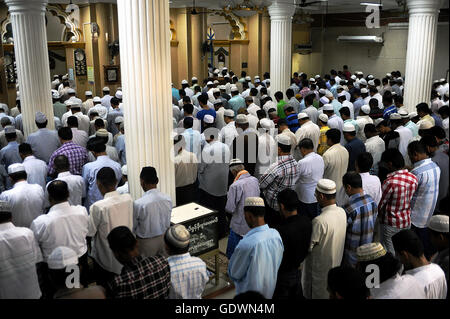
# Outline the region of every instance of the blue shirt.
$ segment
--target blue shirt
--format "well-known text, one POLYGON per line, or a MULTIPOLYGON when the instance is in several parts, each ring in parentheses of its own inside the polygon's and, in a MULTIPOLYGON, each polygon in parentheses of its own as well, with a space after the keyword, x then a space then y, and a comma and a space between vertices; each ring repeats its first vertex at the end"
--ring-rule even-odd
POLYGON ((228 273, 235 285, 237 295, 249 291, 255 291, 261 294, 267 299, 271 299, 273 295, 277 279, 277 274, 283 257, 284 247, 280 236, 277 230, 269 228, 267 224, 253 228, 242 239, 237 246, 229 262, 228 273))
POLYGON ((125 135, 123 134, 119 136, 118 135, 117 140, 115 146, 116 149, 120 160, 122 165, 126 165, 126 154, 125 139, 125 135))
POLYGON ((199 161, 201 158, 201 135, 198 131, 194 130, 191 128, 187 129, 186 128, 182 134, 185 140, 186 146, 186 150, 189 152, 194 153, 199 161))
POLYGON ((196 117, 201 121, 203 121, 204 116, 208 114, 214 116, 212 117, 216 118, 216 114, 215 110, 211 109, 203 109, 197 113, 196 117))
POLYGON ((395 105, 391 105, 393 106, 390 106, 384 109, 383 114, 383 118, 386 120, 388 120, 391 114, 396 113, 397 113, 397 107, 395 105))
POLYGON ((121 168, 120 164, 110 159, 107 155, 97 157, 96 161, 85 164, 82 171, 82 177, 84 178, 86 187, 86 193, 85 206, 89 212, 90 206, 97 201, 104 199, 97 186, 96 181, 96 176, 99 170, 104 167, 109 167, 113 169, 116 175, 117 183, 122 177, 121 168))
POLYGON ((404 126, 412 131, 413 135, 413 137, 419 136, 418 135, 418 127, 414 122, 410 121, 405 125, 404 126))
POLYGON ((338 85, 336 84, 332 86, 331 86, 329 90, 330 90, 330 91, 333 95, 336 100, 338 96, 336 95, 338 95, 337 91, 337 87, 338 85))
POLYGON ((172 88, 172 96, 176 98, 178 102, 181 98, 179 94, 179 90, 175 88, 172 88))
POLYGON ((363 101, 362 97, 358 97, 353 104, 354 108, 354 114, 355 120, 358 115, 359 117, 360 110, 361 108, 364 104, 364 99, 363 101))
POLYGON ((334 113, 339 117, 340 117, 340 112, 338 111, 342 108, 342 104, 338 101, 335 99, 333 99, 333 101, 331 103, 334 109, 334 113))
POLYGON ((232 97, 228 102, 229 108, 233 110, 235 113, 236 116, 237 114, 239 109, 242 108, 246 108, 245 100, 241 97, 239 95, 232 97))
POLYGON ((13 141, 8 143, 0 152, 0 162, 3 166, 4 165, 6 172, 8 169, 9 165, 16 163, 22 163, 22 160, 19 154, 18 148, 19 146, 17 142, 13 141))
POLYGON ((350 141, 344 146, 347 150, 349 154, 349 158, 348 169, 347 171, 355 171, 355 162, 359 154, 366 152, 365 144, 359 139, 355 138, 350 141))

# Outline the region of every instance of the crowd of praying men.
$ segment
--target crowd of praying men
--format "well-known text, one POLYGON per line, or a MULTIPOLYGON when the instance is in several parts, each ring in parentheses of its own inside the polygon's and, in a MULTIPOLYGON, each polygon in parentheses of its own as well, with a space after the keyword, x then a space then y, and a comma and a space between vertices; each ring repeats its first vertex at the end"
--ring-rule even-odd
POLYGON ((159 177, 154 167, 143 167, 139 176, 144 195, 133 202, 128 189, 124 127, 122 93, 120 87, 112 96, 109 87, 103 88, 103 97, 95 97, 88 91, 83 102, 69 83, 67 76, 55 76, 52 86, 55 131, 47 128, 49 119, 41 112, 36 113, 35 120, 38 130, 24 139, 19 97, 15 108, 0 104, 0 287, 0 298, 67 298, 198 299, 202 297, 211 273, 202 259, 189 255, 190 234, 183 225, 170 225, 172 207, 196 202, 217 212, 219 238, 227 238, 226 256, 229 260, 227 272, 239 299, 447 299, 449 234, 448 193, 449 86, 445 78, 434 82, 430 99, 415 106, 403 105, 403 78, 398 70, 381 78, 358 71, 351 74, 346 65, 342 70, 309 78, 305 73, 294 73, 287 91, 271 92, 269 73, 251 78, 243 71, 240 78, 225 67, 220 70, 212 68, 201 86, 197 77, 182 81, 179 89, 172 83, 173 149, 177 202, 158 190, 159 177), (80 270, 75 285, 67 285, 68 269, 80 270))

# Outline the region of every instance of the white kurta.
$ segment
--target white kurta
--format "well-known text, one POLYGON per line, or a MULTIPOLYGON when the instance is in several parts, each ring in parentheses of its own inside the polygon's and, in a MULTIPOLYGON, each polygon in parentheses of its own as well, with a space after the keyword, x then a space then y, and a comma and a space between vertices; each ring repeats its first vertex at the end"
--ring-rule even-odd
POLYGON ((317 150, 319 143, 320 134, 320 130, 319 126, 311 121, 309 121, 305 123, 296 131, 295 135, 297 140, 296 146, 303 138, 308 138, 312 140, 314 147, 314 152, 317 152, 317 150))
POLYGON ((24 165, 27 175, 27 182, 30 184, 37 184, 41 186, 44 190, 46 185, 47 171, 47 166, 45 162, 31 155, 32 156, 28 156, 24 159, 22 164, 24 165))
POLYGON ((414 276, 423 288, 427 299, 445 299, 447 295, 447 283, 444 271, 437 264, 431 263, 430 264, 420 267, 409 270, 404 273, 414 276))
POLYGON ((378 163, 380 162, 382 153, 385 151, 385 143, 382 138, 381 139, 378 135, 370 138, 366 140, 365 145, 367 153, 368 152, 372 155, 373 159, 373 167, 378 167, 378 163))
MULTIPOLYGON (((60 172, 55 180, 60 180, 66 182, 68 186, 69 194, 69 198, 68 200, 69 204, 74 206, 78 205, 82 205, 82 199, 86 197, 86 188, 84 180, 82 176, 76 175, 71 174, 69 170, 65 172, 60 172)), ((46 187, 45 189, 45 195, 47 202, 48 200, 48 192, 46 187)), ((47 203, 47 207, 51 206, 47 203)), ((46 185, 48 186, 50 182, 46 185)))
POLYGON ((302 273, 302 284, 304 296, 308 299, 329 299, 329 294, 327 291, 327 284, 328 272, 331 268, 339 266, 342 260, 346 235, 347 217, 345 211, 341 208, 335 205, 331 205, 323 208, 321 214, 312 220, 312 233, 310 247, 310 253, 306 258, 304 262, 304 269, 302 273))
POLYGON ((370 291, 371 297, 374 299, 426 299, 426 296, 422 286, 420 284, 417 279, 410 275, 406 274, 402 276, 396 274, 395 276, 379 284, 379 288, 371 288, 370 291))
POLYGON ((339 144, 335 144, 328 149, 323 155, 324 165, 324 174, 323 178, 332 180, 336 183, 337 193, 342 187, 342 178, 347 171, 349 159, 349 154, 346 148, 339 144))

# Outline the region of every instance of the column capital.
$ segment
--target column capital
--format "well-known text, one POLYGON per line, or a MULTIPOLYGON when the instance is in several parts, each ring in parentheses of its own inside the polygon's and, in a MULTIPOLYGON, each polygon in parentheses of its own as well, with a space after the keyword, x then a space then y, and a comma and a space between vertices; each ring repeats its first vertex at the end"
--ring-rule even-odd
POLYGON ((8 7, 8 11, 11 13, 20 13, 25 12, 32 13, 36 13, 41 14, 39 13, 45 12, 47 3, 48 3, 48 0, 5 0, 5 4, 6 3, 8 7))
POLYGON ((268 8, 269 13, 271 21, 272 20, 291 20, 295 12, 296 7, 293 1, 290 3, 274 1, 268 8))
POLYGON ((415 14, 438 14, 440 10, 442 4, 442 0, 407 0, 407 5, 409 12, 410 15, 415 14))

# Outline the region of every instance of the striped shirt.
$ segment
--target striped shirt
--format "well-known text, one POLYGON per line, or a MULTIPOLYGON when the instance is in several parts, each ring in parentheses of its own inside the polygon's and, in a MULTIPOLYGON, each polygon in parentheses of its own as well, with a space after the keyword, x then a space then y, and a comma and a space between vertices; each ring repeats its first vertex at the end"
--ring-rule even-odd
POLYGON ((415 163, 411 173, 417 177, 418 183, 418 187, 411 200, 411 221, 413 225, 419 228, 423 228, 427 227, 430 219, 435 209, 439 192, 440 168, 429 158, 415 163))
POLYGON ((290 155, 286 156, 279 156, 277 163, 274 163, 259 180, 259 185, 269 206, 274 210, 279 211, 277 199, 278 193, 287 188, 294 189, 295 184, 299 177, 299 173, 297 167, 297 163, 294 158, 290 155))
POLYGON ((404 169, 393 172, 387 175, 387 177, 382 186, 382 197, 380 202, 378 211, 380 215, 380 223, 395 227, 399 229, 409 228, 411 223, 411 205, 410 207, 411 200, 418 186, 418 181, 416 176, 404 169))
POLYGON ((395 105, 391 105, 393 106, 390 106, 384 109, 383 113, 383 117, 385 120, 389 120, 391 114, 396 113, 397 113, 397 107, 395 105))
POLYGON ((171 283, 171 287, 169 295, 169 299, 201 299, 203 291, 207 282, 209 279, 205 263, 199 258, 193 257, 188 253, 168 257, 168 261, 170 266, 171 283))
POLYGON ((372 243, 376 217, 377 217, 377 205, 370 195, 357 193, 349 197, 349 203, 343 207, 347 215, 347 228, 344 252, 344 261, 353 266, 355 266, 357 261, 356 254, 356 248, 365 244, 372 243))

